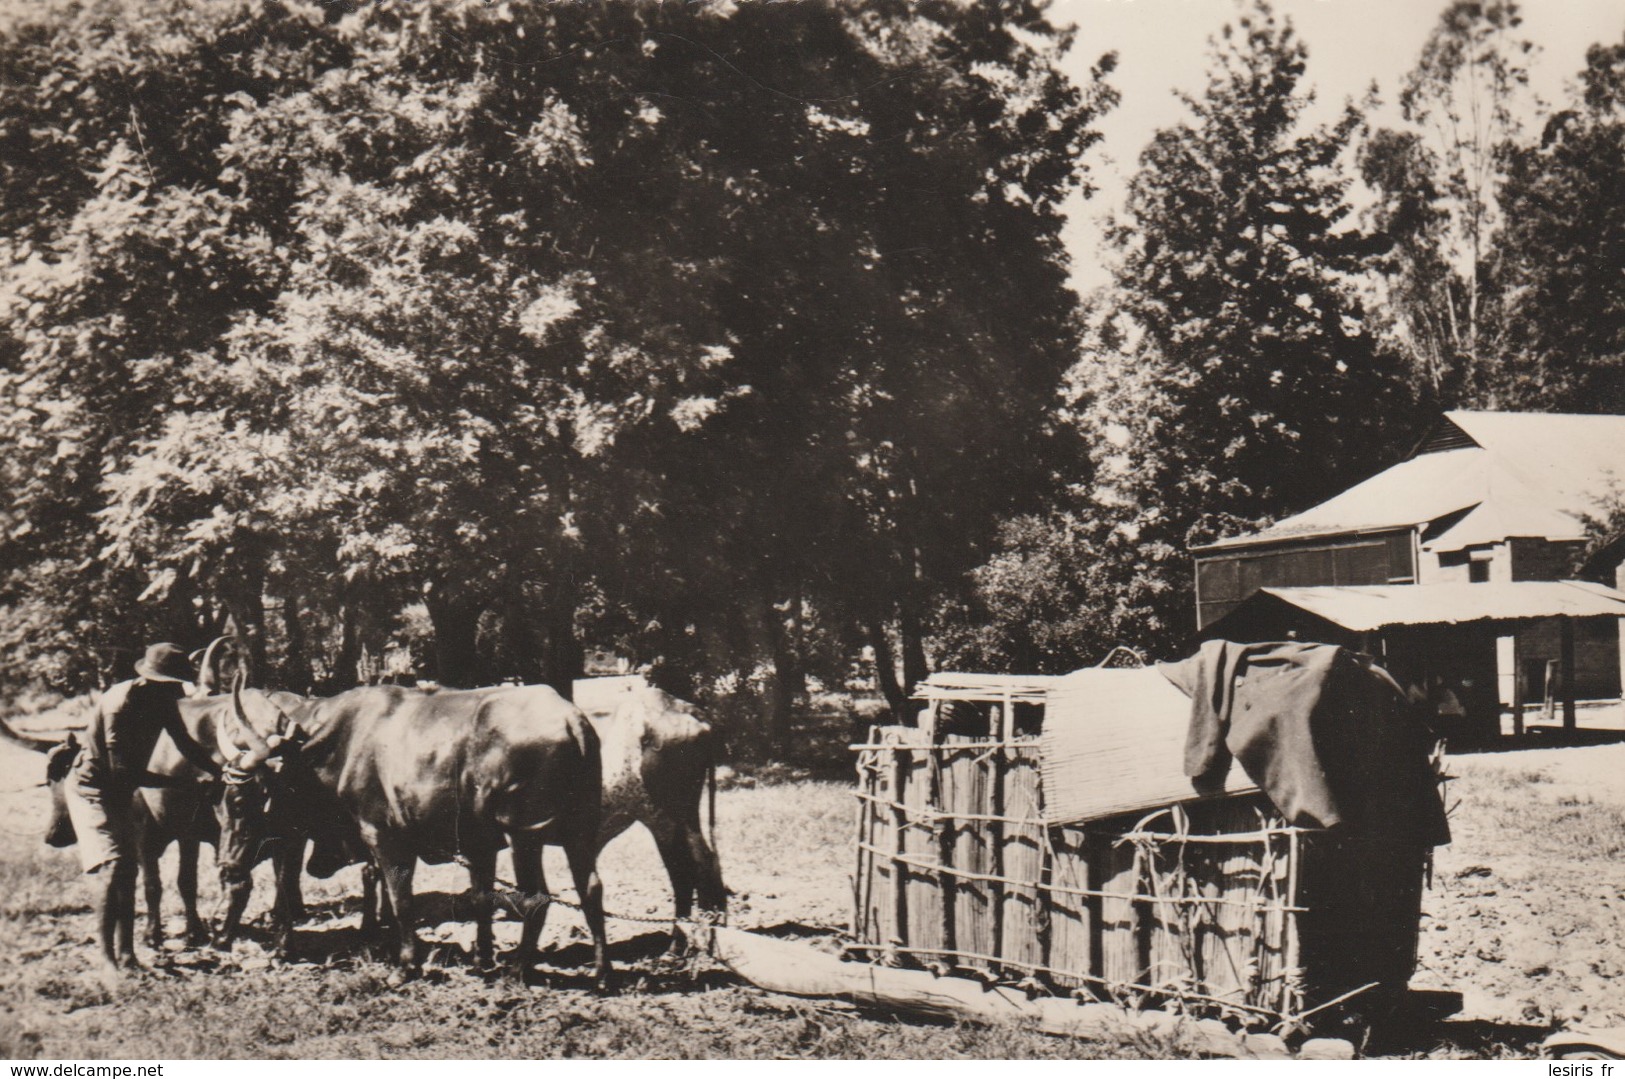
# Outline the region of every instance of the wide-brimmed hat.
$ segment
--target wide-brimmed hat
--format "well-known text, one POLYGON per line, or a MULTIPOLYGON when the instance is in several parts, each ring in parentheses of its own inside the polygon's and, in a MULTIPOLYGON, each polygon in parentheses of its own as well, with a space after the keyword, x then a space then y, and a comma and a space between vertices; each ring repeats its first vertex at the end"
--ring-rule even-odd
POLYGON ((192 682, 195 678, 195 673, 183 650, 171 643, 157 643, 148 647, 143 658, 134 665, 137 675, 152 681, 177 682, 192 682))

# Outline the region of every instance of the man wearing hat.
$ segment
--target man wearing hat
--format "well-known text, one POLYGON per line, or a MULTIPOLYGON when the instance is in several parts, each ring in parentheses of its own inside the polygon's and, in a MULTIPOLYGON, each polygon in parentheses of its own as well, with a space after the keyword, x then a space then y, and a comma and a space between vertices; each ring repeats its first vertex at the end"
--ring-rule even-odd
POLYGON ((183 651, 173 644, 161 643, 150 646, 135 667, 137 678, 115 684, 102 695, 95 714, 84 733, 85 744, 64 790, 69 814, 77 834, 77 849, 85 873, 104 873, 106 882, 100 914, 100 935, 104 962, 110 970, 139 968, 134 952, 135 886, 138 867, 132 804, 137 787, 170 785, 173 780, 148 773, 149 762, 160 735, 167 732, 185 758, 214 778, 222 772, 209 751, 188 734, 177 707, 194 675, 183 651))

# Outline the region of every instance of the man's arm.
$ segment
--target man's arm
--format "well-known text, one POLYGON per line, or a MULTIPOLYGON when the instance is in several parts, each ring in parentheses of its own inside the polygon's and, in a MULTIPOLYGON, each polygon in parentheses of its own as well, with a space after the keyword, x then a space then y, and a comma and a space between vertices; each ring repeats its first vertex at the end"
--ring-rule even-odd
POLYGON ((221 765, 215 761, 211 753, 191 736, 181 721, 178 707, 171 710, 165 719, 164 728, 176 746, 187 760, 211 776, 218 778, 222 773, 221 765))

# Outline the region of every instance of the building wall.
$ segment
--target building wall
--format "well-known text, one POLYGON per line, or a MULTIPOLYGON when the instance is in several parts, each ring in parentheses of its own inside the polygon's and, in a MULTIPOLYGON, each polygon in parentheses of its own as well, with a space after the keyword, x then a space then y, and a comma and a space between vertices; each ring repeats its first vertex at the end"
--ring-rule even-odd
POLYGON ((1403 583, 1415 582, 1412 533, 1407 530, 1380 534, 1325 537, 1290 545, 1202 553, 1195 558, 1198 628, 1206 627, 1262 588, 1403 583))
POLYGON ((1564 580, 1573 576, 1573 564, 1575 557, 1584 546, 1580 541, 1555 542, 1542 539, 1517 538, 1507 541, 1511 551, 1511 580, 1520 581, 1564 580))
POLYGON ((1469 551, 1465 550, 1444 552, 1423 551, 1419 560, 1421 569, 1418 584, 1466 583, 1470 580, 1471 567, 1475 561, 1487 561, 1491 581, 1507 579, 1508 563, 1504 544, 1495 544, 1469 551), (1479 555, 1478 559, 1471 558, 1473 554, 1479 555))
MULTIPOLYGON (((1575 678, 1575 694, 1578 699, 1614 699, 1620 697, 1620 620, 1608 618, 1574 620, 1575 678)), ((1517 674, 1524 679, 1524 698, 1527 704, 1538 704, 1543 697, 1546 663, 1561 659, 1560 621, 1551 619, 1521 627, 1517 636, 1517 674)))
MULTIPOLYGON (((1414 582, 1419 584, 1468 583, 1476 563, 1487 582, 1558 580, 1569 578, 1578 543, 1519 538, 1455 552, 1421 552, 1412 569, 1410 532, 1390 534, 1320 538, 1312 543, 1262 550, 1244 550, 1200 556, 1197 561, 1198 625, 1205 628, 1261 587, 1280 587, 1414 582)), ((1560 625, 1556 619, 1521 626, 1516 635, 1505 634, 1495 643, 1496 693, 1504 707, 1510 707, 1518 692, 1520 678, 1524 703, 1539 704, 1544 690, 1546 661, 1560 659, 1560 625)), ((1595 619, 1575 622, 1575 690, 1581 700, 1620 697, 1625 660, 1625 620, 1595 619)))

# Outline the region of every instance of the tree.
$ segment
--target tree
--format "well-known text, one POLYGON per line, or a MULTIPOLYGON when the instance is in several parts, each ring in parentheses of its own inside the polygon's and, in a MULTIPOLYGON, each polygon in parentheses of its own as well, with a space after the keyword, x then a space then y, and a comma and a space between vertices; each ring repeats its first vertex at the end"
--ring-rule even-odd
POLYGON ((1154 384, 1167 420, 1147 432, 1158 489, 1172 504, 1170 518, 1187 527, 1214 513, 1255 520, 1308 507, 1366 473, 1387 449, 1383 437, 1405 404, 1395 365, 1364 329, 1365 313, 1351 285, 1374 251, 1372 242, 1351 225, 1343 158, 1362 120, 1352 105, 1329 127, 1299 132, 1299 118, 1310 97, 1300 86, 1308 52, 1286 23, 1260 3, 1215 42, 1214 65, 1204 97, 1186 99, 1193 120, 1156 134, 1128 191, 1127 220, 1113 234, 1124 255, 1118 282, 1124 310, 1146 336, 1141 354, 1159 369, 1154 384))
POLYGON ((1155 134, 1129 187, 1125 216, 1110 233, 1122 257, 1111 305, 1095 315, 1085 355, 1073 374, 1072 418, 1089 448, 1088 482, 1074 485, 1046 514, 1018 519, 1004 530, 1002 549, 977 572, 972 624, 985 617, 989 631, 960 635, 956 646, 987 661, 1002 650, 1046 671, 1097 661, 1116 643, 1164 654, 1178 647, 1192 628, 1189 547, 1309 506, 1364 476, 1392 452, 1387 433, 1406 424, 1408 403, 1400 364, 1368 335, 1353 281, 1366 269, 1375 245, 1351 225, 1343 160, 1362 120, 1352 105, 1329 127, 1305 130, 1299 119, 1310 99, 1302 85, 1308 52, 1287 23, 1258 3, 1215 39, 1206 91, 1185 99, 1191 119, 1155 134))
POLYGON ((1112 103, 1104 62, 1089 87, 1073 87, 1055 68, 1068 42, 1034 4, 690 5, 378 3, 336 20, 312 5, 221 4, 199 21, 181 4, 139 9, 107 0, 96 9, 50 8, 0 45, 0 61, 29 77, 8 89, 4 137, 42 170, 9 172, 3 391, 22 474, 39 476, 9 521, 16 561, 7 602, 67 612, 93 591, 63 583, 72 559, 97 565, 105 608, 194 611, 198 635, 232 620, 287 677, 344 681, 424 604, 438 676, 456 684, 512 674, 567 685, 580 668, 584 626, 709 675, 773 672, 777 737, 807 669, 864 636, 899 646, 903 683, 922 674, 928 607, 985 553, 998 517, 1031 504, 1044 479, 1051 392, 1075 347, 1057 207, 1079 180, 1094 118, 1112 103), (155 118, 110 126, 101 96, 80 108, 87 121, 47 124, 78 90, 49 79, 53 67, 114 82, 138 69, 155 118))
POLYGON ((248 5, 214 5, 206 13, 171 5, 95 4, 12 10, 0 41, 0 138, 8 165, 0 174, 0 306, 6 327, 0 343, 0 433, 11 495, 0 540, 0 599, 8 612, 10 674, 31 674, 42 668, 69 685, 84 685, 125 671, 140 640, 174 636, 196 640, 222 628, 229 613, 210 580, 188 565, 141 565, 103 556, 109 537, 102 532, 103 476, 183 398, 188 358, 208 347, 239 305, 263 302, 265 294, 226 225, 231 206, 205 183, 236 96, 274 83, 292 89, 332 55, 300 23, 248 5))
POLYGON ((1467 405, 1502 407, 1512 403, 1499 379, 1501 367, 1494 233, 1500 222, 1499 190, 1504 178, 1502 149, 1518 136, 1521 99, 1527 92, 1528 74, 1523 61, 1534 45, 1518 33, 1523 19, 1511 0, 1453 0, 1441 15, 1414 69, 1407 76, 1399 99, 1407 129, 1376 131, 1362 150, 1364 180, 1379 193, 1372 224, 1393 243, 1385 268, 1391 282, 1381 306, 1392 311, 1392 333, 1411 356, 1417 387, 1426 404, 1435 409, 1467 405))
POLYGON ((1508 396, 1544 410, 1625 412, 1625 223, 1619 192, 1625 189, 1625 43, 1592 45, 1579 83, 1580 97, 1549 120, 1540 144, 1509 147, 1501 200, 1506 222, 1499 239, 1499 279, 1505 295, 1506 364, 1517 380, 1508 396))

